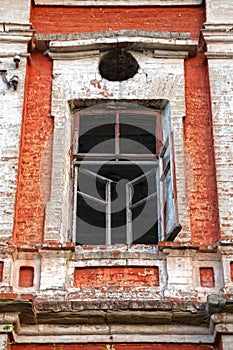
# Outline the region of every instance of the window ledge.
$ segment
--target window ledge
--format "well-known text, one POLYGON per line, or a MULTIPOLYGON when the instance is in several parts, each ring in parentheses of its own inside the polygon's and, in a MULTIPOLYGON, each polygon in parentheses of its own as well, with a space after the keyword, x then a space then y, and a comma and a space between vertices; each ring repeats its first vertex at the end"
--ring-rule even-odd
POLYGON ((147 260, 158 260, 162 259, 161 253, 158 250, 158 245, 132 245, 130 246, 122 244, 122 245, 119 244, 117 245, 90 246, 85 245, 76 247, 75 252, 72 257, 72 260, 76 261, 83 260, 101 260, 102 262, 107 259, 111 259, 112 261, 111 265, 113 265, 119 261, 124 264, 130 259, 142 259, 142 261, 147 260))
POLYGON ((155 6, 177 6, 196 5, 200 5, 202 4, 202 0, 135 0, 137 1, 129 0, 97 0, 99 1, 93 0, 35 0, 35 5, 47 5, 52 6, 56 5, 63 6, 143 6, 147 5, 147 6, 151 5, 155 6))

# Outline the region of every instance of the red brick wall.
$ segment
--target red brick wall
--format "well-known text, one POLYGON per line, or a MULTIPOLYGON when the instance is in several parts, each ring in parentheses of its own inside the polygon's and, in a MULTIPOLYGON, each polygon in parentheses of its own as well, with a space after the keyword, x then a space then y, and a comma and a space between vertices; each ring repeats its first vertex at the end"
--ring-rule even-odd
POLYGON ((203 287, 211 288, 215 287, 215 283, 214 272, 213 268, 209 267, 204 267, 200 268, 200 285, 203 287))
POLYGON ((231 280, 233 283, 233 262, 230 262, 230 270, 231 280))
POLYGON ((2 282, 3 278, 3 276, 4 262, 2 261, 0 261, 0 282, 2 282))
POLYGON ((182 8, 183 7, 176 8, 172 7, 132 8, 123 7, 123 8, 106 7, 96 8, 49 7, 34 7, 31 12, 31 22, 37 33, 71 33, 88 32, 104 30, 137 29, 164 31, 173 31, 190 32, 192 39, 199 37, 199 31, 204 21, 204 10, 202 7, 182 8))
POLYGON ((21 287, 31 287, 33 286, 34 278, 34 268, 29 266, 21 266, 19 272, 19 278, 18 285, 21 287))
MULTIPOLYGON (((42 54, 33 54, 31 64, 27 69, 26 88, 24 107, 21 143, 19 171, 18 186, 16 204, 16 212, 14 232, 14 238, 16 242, 27 243, 36 243, 42 241, 44 217, 44 204, 46 197, 42 201, 40 182, 42 168, 41 167, 41 158, 53 129, 53 119, 49 117, 51 100, 51 89, 52 65, 51 61, 42 54)), ((50 161, 48 156, 47 161, 49 166, 50 161)), ((46 178, 45 171, 43 171, 46 178)))
POLYGON ((76 287, 89 288, 105 286, 113 286, 126 287, 135 286, 133 287, 142 286, 159 286, 159 269, 156 267, 124 267, 114 266, 116 267, 86 268, 76 268, 74 278, 74 286, 76 287))
POLYGON ((207 243, 212 243, 218 239, 219 232, 218 209, 217 193, 215 173, 214 157, 210 100, 209 95, 208 70, 203 52, 199 54, 195 57, 185 61, 185 71, 186 117, 184 123, 184 137, 187 161, 187 182, 189 187, 192 241, 207 243), (190 174, 190 164, 192 168, 192 172, 190 174))

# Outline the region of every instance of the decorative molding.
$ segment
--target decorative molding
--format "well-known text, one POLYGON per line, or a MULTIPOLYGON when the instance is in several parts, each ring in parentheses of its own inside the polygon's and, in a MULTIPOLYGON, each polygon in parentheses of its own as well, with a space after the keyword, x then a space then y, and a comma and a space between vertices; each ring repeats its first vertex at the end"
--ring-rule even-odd
POLYGON ((202 0, 135 0, 137 1, 131 0, 35 0, 35 5, 48 5, 52 6, 56 5, 63 6, 185 6, 190 5, 197 6, 202 4, 202 0))
MULTIPOLYGON (((16 339, 16 343, 24 343, 26 344, 34 342, 36 336, 36 341, 41 344, 54 343, 63 343, 67 344, 69 343, 78 344, 85 343, 83 344, 90 343, 134 343, 138 344, 143 343, 153 343, 151 344, 160 343, 166 343, 169 335, 169 340, 171 343, 184 344, 196 344, 203 343, 212 344, 214 343, 214 339, 213 335, 209 334, 203 334, 187 335, 183 333, 176 335, 177 334, 172 334, 168 328, 163 334, 139 334, 140 329, 143 333, 144 327, 141 330, 141 326, 138 326, 136 332, 132 334, 125 333, 109 335, 110 334, 83 334, 79 335, 76 333, 72 334, 48 335, 47 334, 37 335, 37 333, 30 335, 17 335, 15 339, 16 339)), ((53 325, 51 333, 55 331, 57 325, 53 325)), ((102 323, 98 328, 103 328, 102 323)), ((179 326, 178 328, 183 328, 179 326)))
MULTIPOLYGON (((65 304, 61 303, 63 312, 58 312, 59 302, 55 302, 54 306, 56 306, 55 313, 51 307, 47 313, 42 311, 43 301, 40 294, 38 301, 34 300, 35 305, 28 301, 8 301, 8 305, 11 305, 12 312, 2 312, 0 315, 0 335, 6 334, 5 326, 9 327, 6 333, 11 334, 15 344, 29 343, 33 343, 36 337, 37 343, 41 344, 52 343, 73 343, 84 344, 93 342, 106 343, 156 343, 167 342, 167 333, 171 343, 182 344, 188 343, 195 344, 204 343, 209 344, 213 344, 218 334, 232 337, 233 329, 233 322, 232 303, 228 302, 224 305, 225 300, 215 296, 207 302, 204 313, 201 306, 201 310, 190 313, 190 304, 183 301, 177 302, 165 310, 158 309, 136 310, 111 310, 104 308, 98 309, 94 308, 83 311, 73 310, 72 315, 68 315, 64 308, 65 304), (91 318, 93 322, 91 324, 83 323, 83 319, 87 319, 91 318), (141 325, 137 323, 138 316, 144 321, 141 325), (30 315, 29 322, 25 322, 28 311, 30 315), (17 308, 21 309, 21 313, 12 311, 17 308), (103 318, 108 320, 108 323, 103 322, 99 323, 103 318), (208 314, 210 317, 210 322, 206 322, 208 314), (127 317, 131 321, 127 322, 127 317)), ((51 301, 46 301, 51 306, 51 301)), ((106 301, 107 306, 110 301, 106 301)))
MULTIPOLYGON (((13 26, 14 27, 6 25, 4 28, 6 30, 2 31, 0 29, 0 43, 3 45, 7 45, 10 47, 6 50, 0 52, 0 56, 3 57, 10 57, 14 54, 16 49, 14 45, 26 45, 32 38, 34 31, 30 29, 30 26, 26 25, 24 26, 20 24, 17 27, 13 26)), ((24 50, 24 51, 19 53, 22 57, 26 57, 31 55, 27 53, 25 49, 24 50)), ((2 49, 4 49, 3 46, 2 49)), ((1 27, 1 22, 0 25, 1 27)))
MULTIPOLYGON (((220 52, 213 51, 205 53, 205 56, 209 59, 225 59, 223 60, 229 59, 233 59, 233 52, 220 52)), ((224 241, 223 242, 224 244, 224 241)))
MULTIPOLYGON (((52 323, 26 324, 21 324, 19 314, 13 313, 2 313, 0 321, 0 333, 7 333, 4 330, 4 325, 13 327, 7 332, 11 334, 16 344, 29 343, 33 343, 36 336, 36 341, 41 344, 52 343, 89 343, 93 342, 114 343, 156 343, 167 342, 167 334, 169 334, 169 338, 171 342, 182 344, 187 343, 197 344, 198 343, 214 343, 214 335, 212 330, 205 325, 195 326, 197 325, 186 325, 188 314, 183 313, 183 325, 179 317, 179 324, 165 324, 160 322, 167 314, 158 311, 158 320, 149 325, 147 324, 144 325, 119 323, 120 324, 78 324, 80 323, 69 324, 68 328, 66 324, 56 324, 56 321, 52 323)), ((94 311, 90 310, 90 318, 94 311)), ((123 314, 121 320, 125 320, 123 314)), ((109 318, 111 316, 109 311, 109 318)))
POLYGON ((202 31, 205 41, 207 45, 207 49, 206 56, 210 59, 233 59, 233 24, 218 24, 210 23, 212 24, 205 23, 205 27, 202 31))
POLYGON ((197 41, 190 40, 190 34, 187 32, 183 33, 175 32, 162 32, 138 30, 122 30, 118 31, 112 31, 94 32, 78 34, 62 35, 47 35, 41 34, 35 35, 37 49, 43 51, 48 50, 47 53, 54 59, 58 58, 71 59, 76 59, 78 54, 79 57, 81 52, 87 52, 108 49, 110 45, 115 44, 127 43, 129 50, 143 51, 148 50, 154 50, 154 57, 169 58, 184 58, 188 56, 195 56, 197 49, 197 41))

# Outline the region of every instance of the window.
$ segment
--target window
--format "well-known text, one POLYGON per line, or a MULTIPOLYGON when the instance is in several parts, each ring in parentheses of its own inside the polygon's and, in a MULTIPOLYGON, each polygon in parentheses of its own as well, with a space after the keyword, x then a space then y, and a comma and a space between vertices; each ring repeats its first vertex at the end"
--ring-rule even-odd
POLYGON ((172 136, 170 132, 169 118, 163 116, 162 112, 139 105, 113 102, 80 110, 76 114, 74 120, 74 143, 73 147, 75 174, 74 189, 74 236, 77 244, 99 245, 122 244, 156 244, 160 240, 173 239, 180 230, 177 220, 177 215, 175 203, 175 187, 173 173, 172 144, 172 136))

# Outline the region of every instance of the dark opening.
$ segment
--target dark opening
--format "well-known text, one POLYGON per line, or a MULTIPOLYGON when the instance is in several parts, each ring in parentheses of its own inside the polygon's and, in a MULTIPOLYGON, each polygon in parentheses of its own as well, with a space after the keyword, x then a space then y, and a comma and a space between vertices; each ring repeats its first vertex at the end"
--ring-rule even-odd
POLYGON ((127 80, 132 77, 138 72, 139 66, 135 58, 128 52, 120 48, 114 48, 107 53, 101 60, 99 66, 99 71, 102 77, 110 81, 122 81, 127 80))
MULTIPOLYGON (((102 200, 106 200, 106 183, 100 179, 80 173, 78 191, 80 191, 77 196, 77 228, 78 244, 98 245, 102 245, 106 244, 106 208, 103 204, 96 202, 94 198, 98 198, 102 200), (83 193, 89 196, 82 195, 83 193)), ((111 184, 111 244, 125 244, 127 239, 127 223, 126 219, 127 215, 126 204, 126 189, 127 183, 141 176, 149 170, 150 170, 150 165, 143 169, 134 163, 127 165, 120 165, 120 160, 118 165, 111 165, 105 164, 99 168, 93 165, 87 167, 90 171, 113 181, 111 184)), ((133 186, 133 190, 132 205, 136 206, 132 210, 132 227, 133 235, 132 244, 156 244, 158 239, 157 204, 156 195, 147 202, 147 197, 156 192, 156 181, 155 176, 149 176, 133 186), (135 205, 140 202, 142 204, 135 205)))
MULTIPOLYGON (((156 154, 156 139, 155 135, 156 119, 154 115, 137 114, 132 112, 127 114, 120 111, 119 116, 119 149, 120 153, 129 154, 156 154)), ((78 152, 81 153, 91 153, 90 152, 102 154, 103 153, 115 153, 116 139, 116 115, 109 111, 109 114, 89 115, 80 115, 79 132, 79 143, 78 152)))

